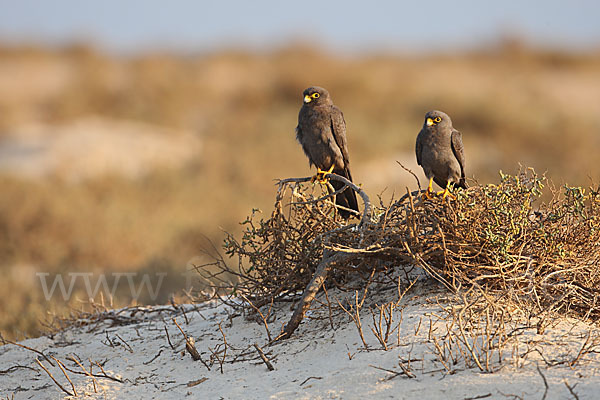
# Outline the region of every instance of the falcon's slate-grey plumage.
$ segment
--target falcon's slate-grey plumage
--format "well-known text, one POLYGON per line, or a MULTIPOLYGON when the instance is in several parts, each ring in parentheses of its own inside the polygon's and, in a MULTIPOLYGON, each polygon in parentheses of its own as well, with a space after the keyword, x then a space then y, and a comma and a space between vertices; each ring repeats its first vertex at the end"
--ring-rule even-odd
POLYGON ((465 174, 465 159, 461 133, 453 128, 451 119, 448 115, 440 111, 434 110, 426 114, 423 126, 417 137, 416 144, 416 151, 417 163, 421 165, 429 181, 429 185, 425 196, 430 197, 432 190, 432 180, 444 189, 444 198, 448 195, 449 184, 466 189, 465 174))
MULTIPOLYGON (((349 160, 346 137, 346 127, 344 118, 340 109, 334 105, 327 89, 315 86, 306 89, 303 93, 303 105, 299 113, 296 131, 297 138, 309 160, 310 164, 316 166, 320 171, 332 172, 352 181, 349 165, 349 160)), ((336 196, 336 204, 343 207, 358 211, 358 205, 355 192, 351 188, 347 188, 336 196)), ((336 191, 345 186, 342 182, 330 181, 336 191)), ((344 218, 350 217, 350 212, 340 209, 340 215, 344 218)))

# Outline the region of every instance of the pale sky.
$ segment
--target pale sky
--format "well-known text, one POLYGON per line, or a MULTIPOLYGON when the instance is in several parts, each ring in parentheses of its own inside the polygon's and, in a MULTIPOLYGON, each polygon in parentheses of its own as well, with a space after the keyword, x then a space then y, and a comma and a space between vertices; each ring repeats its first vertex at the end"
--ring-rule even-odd
POLYGON ((583 50, 600 47, 600 1, 576 0, 529 1, 525 0, 480 1, 470 0, 442 1, 362 1, 362 7, 350 1, 301 0, 291 1, 266 0, 232 1, 221 0, 209 1, 179 0, 169 1, 147 0, 0 0, 0 42, 17 43, 25 41, 43 44, 59 44, 89 40, 107 49, 121 52, 140 51, 156 48, 189 51, 210 51, 225 46, 265 49, 293 41, 313 42, 324 47, 341 51, 356 51, 388 49, 403 51, 422 51, 471 47, 494 43, 502 36, 515 35, 537 45, 583 50))

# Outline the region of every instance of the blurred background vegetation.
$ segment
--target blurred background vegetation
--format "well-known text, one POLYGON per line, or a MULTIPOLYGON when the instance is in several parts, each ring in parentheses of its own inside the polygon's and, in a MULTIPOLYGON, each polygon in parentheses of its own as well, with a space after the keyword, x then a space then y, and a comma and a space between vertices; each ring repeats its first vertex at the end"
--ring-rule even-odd
MULTIPOLYGON (((73 272, 168 272, 170 276, 156 301, 163 302, 186 286, 182 274, 209 239, 219 247, 223 230, 239 233, 239 224, 254 207, 270 213, 277 178, 308 176, 312 172, 294 134, 303 89, 313 84, 327 87, 345 116, 353 177, 373 196, 382 192, 384 200, 415 186, 414 178, 400 168, 398 160, 427 182, 414 157, 414 143, 426 111, 437 108, 448 113, 464 138, 468 176, 481 183, 496 182, 499 169, 514 174, 520 163, 545 173, 555 184, 588 185, 599 181, 598 155, 600 148, 600 51, 572 52, 541 50, 516 40, 505 40, 485 49, 449 54, 402 55, 388 52, 344 56, 299 43, 267 51, 220 50, 197 55, 163 52, 117 55, 83 44, 57 48, 0 44, 0 331, 9 338, 37 334, 48 312, 64 313, 88 300, 80 287, 69 303, 58 297, 49 302, 44 298, 36 272, 55 274, 73 272)), ((126 292, 113 303, 120 306, 131 301, 126 292)))

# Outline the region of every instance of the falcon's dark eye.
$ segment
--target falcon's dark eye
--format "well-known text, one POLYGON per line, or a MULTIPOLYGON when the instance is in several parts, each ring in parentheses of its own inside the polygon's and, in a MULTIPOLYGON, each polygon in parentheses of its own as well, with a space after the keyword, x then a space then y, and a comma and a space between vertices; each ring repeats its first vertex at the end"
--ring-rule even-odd
POLYGON ((320 97, 320 94, 318 93, 314 93, 313 92, 312 97, 316 99, 320 97))
POLYGON ((442 118, 438 116, 439 117, 436 117, 434 118, 434 122, 437 123, 441 122, 442 118))

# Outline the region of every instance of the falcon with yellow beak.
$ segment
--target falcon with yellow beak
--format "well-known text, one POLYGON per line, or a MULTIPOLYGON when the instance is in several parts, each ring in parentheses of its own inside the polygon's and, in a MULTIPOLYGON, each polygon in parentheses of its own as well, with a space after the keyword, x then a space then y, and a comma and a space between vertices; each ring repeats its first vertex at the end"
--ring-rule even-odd
POLYGON ((427 191, 423 194, 423 198, 430 198, 433 191, 432 181, 443 188, 438 194, 443 194, 444 198, 449 195, 449 187, 454 186, 466 189, 467 185, 465 179, 465 161, 464 150, 461 133, 453 128, 451 118, 442 111, 433 110, 426 114, 423 126, 417 137, 416 144, 416 151, 417 163, 422 166, 423 170, 429 181, 427 191))
MULTIPOLYGON (((328 91, 322 87, 314 86, 303 91, 303 104, 299 113, 296 131, 296 136, 309 160, 309 164, 317 167, 319 175, 326 179, 326 175, 333 172, 352 181, 349 165, 349 158, 346 137, 346 124, 341 110, 334 105, 328 91)), ((336 195, 336 205, 341 206, 339 213, 345 220, 352 215, 351 210, 358 212, 358 205, 355 192, 351 188, 347 188, 342 192, 336 195)), ((344 183, 337 181, 331 181, 331 184, 336 191, 344 188, 344 183)))

